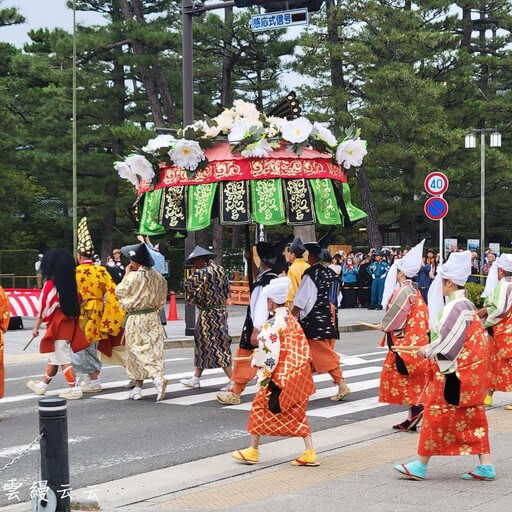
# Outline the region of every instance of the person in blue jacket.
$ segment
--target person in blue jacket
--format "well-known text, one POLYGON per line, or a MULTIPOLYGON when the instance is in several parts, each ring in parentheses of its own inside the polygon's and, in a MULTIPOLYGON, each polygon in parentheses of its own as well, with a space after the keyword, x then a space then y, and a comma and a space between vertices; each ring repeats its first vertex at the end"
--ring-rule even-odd
POLYGON ((383 258, 382 251, 375 251, 374 256, 374 261, 367 267, 367 271, 372 278, 371 297, 371 302, 368 309, 373 309, 382 310, 383 308, 381 303, 384 289, 385 278, 389 269, 389 265, 383 258))

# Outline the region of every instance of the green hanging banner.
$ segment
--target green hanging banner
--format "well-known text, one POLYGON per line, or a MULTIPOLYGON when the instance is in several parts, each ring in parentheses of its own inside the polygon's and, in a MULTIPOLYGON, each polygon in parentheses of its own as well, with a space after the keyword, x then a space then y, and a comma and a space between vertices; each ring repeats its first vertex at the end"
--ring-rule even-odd
POLYGON ((211 222, 211 215, 213 203, 218 184, 218 182, 195 185, 189 185, 188 190, 187 221, 187 230, 196 231, 203 229, 209 226, 211 222))
POLYGON ((324 179, 311 179, 310 182, 313 192, 317 222, 324 225, 338 225, 343 223, 340 215, 338 203, 336 198, 331 179, 326 178, 324 179))
POLYGON ((349 218, 351 222, 355 222, 362 219, 366 218, 367 214, 362 210, 352 204, 351 199, 351 191, 348 183, 342 183, 342 194, 349 218))
POLYGON ((158 236, 166 233, 165 228, 159 223, 160 207, 162 193, 162 189, 157 189, 157 190, 146 192, 144 196, 144 202, 139 227, 139 234, 146 236, 158 236))
POLYGON ((286 222, 283 194, 281 179, 266 179, 262 180, 254 180, 250 182, 251 192, 251 196, 252 214, 256 223, 268 226, 280 224, 286 222))

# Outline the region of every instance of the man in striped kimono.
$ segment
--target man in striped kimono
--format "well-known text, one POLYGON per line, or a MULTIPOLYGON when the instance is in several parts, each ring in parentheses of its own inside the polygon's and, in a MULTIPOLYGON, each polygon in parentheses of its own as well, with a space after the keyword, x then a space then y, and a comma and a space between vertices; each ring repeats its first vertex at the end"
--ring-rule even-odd
POLYGON ((230 292, 229 281, 224 268, 213 261, 216 254, 197 245, 184 263, 185 267, 193 268, 189 278, 184 282, 184 286, 186 303, 197 306, 199 312, 196 322, 194 334, 195 347, 194 354, 195 374, 190 378, 180 380, 182 384, 191 388, 200 388, 200 378, 205 368, 222 368, 230 381, 232 374, 230 340, 228 329, 226 301, 230 292))
MULTIPOLYGON (((490 337, 492 378, 491 387, 485 401, 485 405, 492 405, 492 397, 494 390, 506 392, 512 392, 512 254, 502 254, 493 264, 489 272, 483 296, 485 297, 484 307, 478 311, 479 317, 485 320, 484 327, 488 328, 490 337)), ((512 410, 512 405, 507 405, 506 410, 512 410)))
POLYGON ((401 259, 393 263, 386 277, 382 305, 387 309, 379 327, 386 333, 380 346, 387 345, 389 349, 382 369, 379 394, 379 401, 397 405, 407 405, 409 409, 408 418, 402 422, 392 427, 398 430, 416 431, 423 414, 422 396, 428 382, 427 370, 429 366, 429 362, 413 353, 401 352, 402 347, 426 345, 429 341, 428 332, 428 310, 416 283, 412 283, 412 278, 419 273, 422 263, 424 240, 413 248, 401 259))
POLYGON ((476 469, 463 474, 462 478, 466 480, 494 480, 497 474, 491 461, 488 426, 484 403, 490 375, 488 341, 479 319, 475 306, 466 297, 464 285, 471 272, 471 251, 465 251, 460 253, 454 252, 440 269, 429 290, 428 300, 431 328, 431 344, 417 348, 417 355, 428 358, 433 358, 436 362, 425 395, 425 407, 418 448, 418 461, 396 465, 395 469, 408 479, 421 480, 426 478, 428 463, 432 455, 478 455, 480 463, 476 469), (443 296, 448 297, 448 302, 443 307, 443 296))

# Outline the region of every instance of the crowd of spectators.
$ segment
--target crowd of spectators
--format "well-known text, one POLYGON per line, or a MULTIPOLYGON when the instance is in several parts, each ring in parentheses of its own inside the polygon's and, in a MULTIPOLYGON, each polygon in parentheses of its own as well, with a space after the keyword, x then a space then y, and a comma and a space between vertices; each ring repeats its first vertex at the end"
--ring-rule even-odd
MULTIPOLYGON (((373 277, 368 267, 376 260, 376 256, 381 256, 381 260, 391 266, 395 259, 399 259, 407 254, 408 248, 401 249, 384 247, 379 250, 372 248, 367 253, 361 252, 351 252, 340 251, 334 254, 330 267, 338 274, 337 292, 341 292, 342 298, 340 308, 371 307, 371 293, 373 277)), ((414 279, 418 284, 419 289, 426 302, 429 287, 436 275, 440 260, 440 255, 435 253, 434 249, 428 248, 418 275, 414 279)), ((482 275, 486 277, 496 256, 491 249, 486 249, 484 256, 484 264, 481 265, 477 252, 472 251, 472 272, 467 282, 479 283, 482 275)), ((457 249, 458 253, 464 249, 457 249)))

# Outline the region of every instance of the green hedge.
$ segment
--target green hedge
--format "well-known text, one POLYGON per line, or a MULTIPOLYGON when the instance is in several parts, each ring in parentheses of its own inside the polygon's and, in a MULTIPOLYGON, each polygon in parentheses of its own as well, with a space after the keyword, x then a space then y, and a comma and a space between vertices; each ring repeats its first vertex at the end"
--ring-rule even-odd
POLYGON ((478 309, 482 308, 484 300, 481 296, 484 290, 484 285, 476 283, 466 283, 465 288, 466 289, 468 298, 473 302, 478 309))

